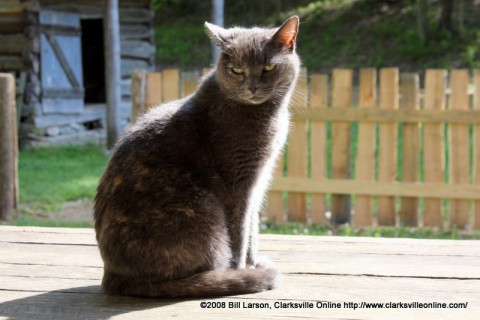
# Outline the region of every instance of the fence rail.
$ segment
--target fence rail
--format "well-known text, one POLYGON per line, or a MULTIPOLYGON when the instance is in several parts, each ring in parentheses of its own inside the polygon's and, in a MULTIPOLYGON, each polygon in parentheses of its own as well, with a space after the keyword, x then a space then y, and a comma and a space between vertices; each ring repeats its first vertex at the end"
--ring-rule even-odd
MULTIPOLYGON (((372 69, 359 69, 359 88, 353 88, 353 69, 334 69, 331 75, 302 73, 291 108, 292 124, 285 153, 277 167, 265 208, 267 217, 278 222, 295 221, 319 223, 350 223, 359 227, 378 225, 396 226, 401 225, 444 228, 453 226, 480 229, 480 71, 430 69, 425 71, 424 88, 420 88, 419 74, 400 74, 398 68, 372 69)), ((193 92, 202 72, 182 72, 172 69, 152 74, 142 72, 134 74, 132 87, 134 100, 132 117, 148 105, 176 99, 193 92)))

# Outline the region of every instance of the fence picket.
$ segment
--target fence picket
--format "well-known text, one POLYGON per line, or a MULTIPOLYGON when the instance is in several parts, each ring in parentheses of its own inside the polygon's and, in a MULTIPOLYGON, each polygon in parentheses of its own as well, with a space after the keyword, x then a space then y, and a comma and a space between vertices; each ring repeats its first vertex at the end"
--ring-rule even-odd
MULTIPOLYGON (((327 144, 326 126, 325 122, 311 120, 311 163, 312 179, 321 181, 326 179, 327 175, 327 164, 326 160, 327 144)), ((311 78, 310 97, 311 108, 319 110, 325 109, 328 104, 328 75, 313 74, 311 78)), ((325 194, 317 194, 312 194, 311 205, 311 219, 313 223, 317 223, 319 224, 328 222, 325 213, 327 211, 326 207, 325 194)))
MULTIPOLYGON (((164 88, 163 83, 163 77, 162 72, 155 72, 147 74, 147 81, 146 85, 147 87, 147 91, 145 97, 145 107, 146 111, 155 106, 162 103, 163 96, 163 92, 162 88, 164 88)), ((175 79, 172 80, 175 81, 175 79)), ((178 84, 178 79, 177 82, 178 84)))
MULTIPOLYGON (((307 136, 306 134, 307 124, 306 120, 294 120, 292 123, 288 140, 288 165, 287 169, 289 177, 300 178, 307 178, 307 136)), ((307 222, 306 193, 300 193, 290 192, 288 195, 288 213, 289 219, 296 221, 307 222)), ((305 68, 303 69, 299 77, 297 84, 296 91, 292 100, 292 104, 291 108, 307 108, 308 98, 307 76, 305 68)))
MULTIPOLYGON (((451 183, 466 184, 470 183, 469 174, 469 132, 468 125, 462 124, 450 124, 450 165, 451 183)), ((469 110, 468 91, 468 87, 469 79, 467 70, 453 70, 451 73, 451 94, 449 108, 457 110, 469 110)), ((451 216, 451 223, 462 228, 468 224, 469 200, 459 200, 453 199, 450 204, 451 216)))
POLYGON ((167 102, 181 98, 180 97, 180 74, 178 69, 166 69, 162 71, 163 76, 162 80, 163 86, 162 96, 163 98, 163 102, 167 102))
MULTIPOLYGON (((350 178, 350 130, 351 126, 349 122, 334 122, 332 125, 332 173, 333 179, 346 179, 350 178)), ((342 109, 350 108, 352 99, 352 70, 348 69, 333 69, 333 84, 332 107, 342 109)), ((345 223, 350 221, 350 196, 346 195, 332 195, 331 205, 332 219, 333 223, 345 223)))
MULTIPOLYGON (((365 181, 374 181, 375 139, 375 123, 360 122, 358 126, 358 140, 355 179, 365 181)), ((376 69, 360 69, 359 109, 375 109, 377 104, 376 88, 377 76, 376 69)), ((371 196, 356 195, 355 204, 354 224, 357 226, 372 226, 373 205, 371 196)))
MULTIPOLYGON (((438 123, 423 123, 424 142, 423 140, 424 156, 423 161, 424 179, 426 183, 443 183, 444 179, 444 174, 443 170, 445 162, 444 151, 444 124, 438 123)), ((445 89, 446 71, 441 69, 430 69, 426 70, 425 83, 424 110, 445 110, 446 102, 445 89)), ((443 226, 441 211, 442 199, 425 198, 424 205, 424 217, 423 226, 434 227, 439 228, 443 226)))
MULTIPOLYGON (((379 150, 378 180, 382 182, 390 182, 395 181, 396 176, 397 134, 397 127, 396 123, 381 123, 379 130, 380 135, 379 150)), ((399 73, 397 68, 385 68, 380 70, 380 108, 385 109, 398 109, 399 93, 398 87, 399 81, 399 73)), ((395 196, 389 196, 387 197, 378 197, 377 204, 378 215, 377 217, 379 225, 395 225, 395 196)))
MULTIPOLYGON (((403 123, 403 170, 402 181, 407 182, 418 182, 419 161, 420 149, 419 142, 419 124, 411 123, 403 123)), ((401 76, 400 87, 400 109, 410 109, 415 110, 419 109, 419 79, 418 74, 405 74, 401 76)), ((399 215, 401 225, 412 226, 417 226, 418 206, 418 198, 412 197, 403 197, 401 200, 401 207, 399 215)))
MULTIPOLYGON (((474 143, 474 161, 475 173, 474 171, 475 179, 475 184, 480 187, 480 125, 476 124, 474 132, 475 132, 474 143)), ((474 109, 480 110, 480 69, 476 69, 474 73, 474 83, 475 87, 474 100, 474 109)), ((480 230, 480 200, 474 201, 474 230, 480 230)))
POLYGON ((182 72, 181 92, 181 96, 184 97, 189 95, 196 91, 201 76, 199 71, 190 71, 186 72, 182 72))

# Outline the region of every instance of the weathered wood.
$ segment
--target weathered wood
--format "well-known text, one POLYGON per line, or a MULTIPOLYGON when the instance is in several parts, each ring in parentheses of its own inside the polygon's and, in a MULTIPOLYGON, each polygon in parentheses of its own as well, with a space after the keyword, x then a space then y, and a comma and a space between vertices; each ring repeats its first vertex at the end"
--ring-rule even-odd
POLYGON ((338 319, 352 318, 362 319, 420 318, 425 319, 453 318, 472 319, 480 312, 480 280, 477 269, 480 262, 480 250, 479 241, 432 240, 262 235, 260 235, 260 253, 269 255, 282 273, 283 283, 278 289, 255 294, 208 299, 167 300, 109 296, 101 293, 100 284, 103 268, 92 229, 66 229, 0 226, 0 317, 12 319, 105 319, 109 318, 130 319, 186 318, 211 319, 221 318, 246 319, 298 318, 307 319, 329 318, 338 319), (368 308, 354 309, 347 304, 364 302, 441 303, 468 303, 466 308, 368 308), (279 308, 274 305, 276 301, 299 303, 306 301, 314 304, 314 308, 279 308), (202 308, 200 303, 206 301, 225 303, 225 308, 202 308), (327 307, 317 308, 317 301, 340 303, 340 308, 327 307), (267 309, 247 308, 244 303, 269 303, 267 309), (235 309, 230 303, 240 303, 235 309), (451 288, 455 288, 455 294, 452 298, 451 288))
POLYGON ((328 192, 348 195, 348 194, 388 196, 414 197, 445 198, 475 200, 480 199, 480 186, 468 184, 451 184, 392 182, 383 182, 379 181, 375 182, 356 180, 344 180, 338 179, 334 180, 314 181, 309 179, 289 178, 276 178, 274 181, 270 190, 274 191, 287 190, 294 192, 301 192, 324 193, 328 192))
MULTIPOLYGON (((313 180, 323 180, 327 178, 327 132, 326 123, 312 120, 311 123, 311 172, 313 180)), ((312 109, 317 109, 319 113, 326 109, 328 102, 328 76, 326 75, 315 74, 311 76, 310 93, 310 105, 312 109)), ((326 203, 325 194, 312 194, 311 203, 311 219, 312 223, 316 223, 323 224, 328 222, 326 215, 327 210, 326 203)))
POLYGON ((180 74, 178 69, 167 69, 162 72, 163 76, 162 77, 162 90, 163 90, 162 94, 163 102, 168 102, 174 100, 180 99, 180 83, 179 85, 180 78, 180 74))
POLYGON ((21 56, 29 50, 33 50, 37 52, 39 46, 38 39, 29 39, 22 33, 15 34, 0 34, 0 43, 2 44, 0 47, 0 54, 5 55, 14 55, 21 56), (35 43, 35 48, 33 47, 35 43))
POLYGON ((17 156, 16 123, 15 88, 15 78, 10 74, 6 74, 0 73, 0 163, 0 220, 10 220, 14 215, 17 204, 17 156))
MULTIPOLYGON (((397 148, 397 124, 381 123, 379 130, 379 137, 378 180, 382 182, 392 182, 396 180, 397 148)), ((398 109, 399 97, 399 91, 398 87, 399 81, 399 72, 397 68, 385 68, 380 70, 380 98, 379 107, 382 109, 398 109)), ((377 219, 379 225, 395 225, 396 221, 395 214, 395 198, 392 196, 388 197, 377 197, 377 219)))
POLYGON ((163 74, 160 72, 156 72, 152 73, 147 73, 147 90, 145 100, 145 111, 148 111, 152 106, 158 105, 162 103, 164 93, 162 89, 163 78, 163 74))
MULTIPOLYGON (((42 1, 42 7, 54 10, 63 11, 68 11, 77 12, 83 18, 103 18, 102 9, 102 2, 97 1, 87 2, 83 2, 68 3, 64 1, 42 1)), ((149 23, 153 18, 153 13, 150 9, 139 7, 123 6, 120 2, 119 13, 119 19, 120 23, 149 23)))
POLYGON ((125 40, 121 42, 121 56, 127 58, 133 58, 148 59, 152 57, 155 53, 155 49, 154 45, 149 42, 145 41, 131 40, 125 40))
POLYGON ((135 59, 131 59, 123 58, 120 63, 121 65, 121 74, 122 78, 129 78, 131 74, 134 70, 141 70, 143 69, 149 71, 151 68, 150 64, 145 60, 135 59))
MULTIPOLYGON (((350 178, 350 161, 351 157, 350 152, 350 124, 345 122, 336 122, 332 124, 332 177, 335 179, 346 179, 350 178)), ((353 75, 352 70, 346 69, 333 69, 333 76, 332 108, 345 109, 351 109, 352 89, 352 79, 353 75)), ((345 195, 336 195, 333 193, 331 202, 332 222, 340 224, 350 222, 350 197, 345 195)))
POLYGON ((147 74, 145 70, 138 70, 133 72, 132 73, 131 91, 132 101, 132 109, 130 121, 131 125, 135 123, 138 118, 145 112, 145 104, 146 86, 146 82, 147 74))
MULTIPOLYGON (((303 178, 307 178, 307 139, 306 120, 301 120, 299 121, 292 121, 288 139, 288 160, 287 173, 289 177, 303 178)), ((305 222, 307 221, 306 193, 288 192, 288 216, 289 220, 305 222)), ((291 109, 307 108, 308 97, 307 71, 303 69, 302 70, 298 80, 293 99, 291 109)))
POLYGON ((34 8, 35 6, 34 2, 32 1, 9 0, 2 0, 2 5, 0 8, 0 15, 3 16, 14 15, 22 12, 25 10, 30 10, 34 8))
POLYGON ((182 83, 181 86, 181 97, 185 97, 193 93, 197 90, 201 76, 200 72, 198 71, 186 71, 181 74, 182 83))
POLYGON ((1 12, 0 13, 0 33, 3 34, 13 34, 20 33, 24 31, 25 25, 23 14, 20 12, 7 16, 3 16, 1 12))
POLYGON ((12 56, 0 56, 0 70, 19 71, 26 70, 29 64, 29 63, 25 61, 22 57, 12 56))
MULTIPOLYGON (((304 110, 292 110, 292 118, 300 120, 303 119, 308 119, 320 121, 375 122, 379 122, 396 123, 400 122, 407 123, 419 123, 436 124, 448 122, 462 124, 480 124, 480 110, 444 110, 432 109, 410 110, 400 109, 396 110, 384 109, 344 109, 328 108, 320 112, 308 108, 304 110)), ((444 96, 446 94, 439 91, 439 94, 444 96)), ((425 100, 428 96, 428 93, 425 93, 425 100)))
POLYGON ((144 24, 121 24, 120 27, 120 36, 122 41, 127 40, 149 40, 153 34, 153 30, 146 25, 144 24))
MULTIPOLYGON (((424 179, 426 183, 443 183, 444 179, 444 175, 443 171, 444 165, 444 137, 443 124, 423 123, 424 141, 423 145, 424 149, 423 165, 424 171, 424 179)), ((438 112, 444 112, 446 103, 445 88, 446 70, 437 69, 439 70, 430 69, 426 71, 425 86, 424 109, 427 111, 434 110, 438 112)), ((423 226, 442 228, 443 224, 441 214, 441 199, 426 198, 424 202, 424 218, 423 226)))
MULTIPOLYGON (((36 127, 41 128, 48 127, 54 125, 64 125, 72 123, 79 123, 98 120, 106 121, 106 109, 105 104, 96 104, 87 106, 81 114, 45 114, 34 116, 33 121, 36 127)), ((120 105, 120 111, 122 118, 127 118, 131 116, 131 101, 123 101, 120 105)))
MULTIPOLYGON (((402 182, 417 182, 419 174, 420 143, 419 134, 419 124, 404 123, 403 126, 403 169, 402 182)), ((418 74, 405 74, 401 76, 400 85, 400 109, 410 109, 414 110, 419 109, 419 79, 418 74)), ((401 200, 401 207, 399 215, 401 225, 414 226, 418 226, 418 198, 407 198, 403 197, 401 200)))
MULTIPOLYGON (((469 170, 470 166, 469 161, 469 129, 467 125, 459 124, 449 124, 450 134, 450 163, 451 167, 450 174, 451 183, 466 184, 470 183, 469 170)), ((459 110, 469 110, 469 103, 467 91, 469 81, 468 70, 453 70, 451 73, 451 87, 452 93, 450 100, 449 108, 459 110)), ((451 224, 463 228, 469 224, 469 201, 455 200, 451 200, 450 205, 450 212, 451 224)))
POLYGON ((113 148, 120 135, 120 118, 119 106, 121 102, 121 79, 119 23, 118 0, 105 0, 104 14, 105 18, 104 23, 105 64, 106 93, 107 113, 107 148, 113 148))
MULTIPOLYGON (((475 126, 474 147, 474 165, 475 169, 474 173, 475 177, 475 184, 480 186, 480 124, 475 126)), ((474 109, 475 109, 480 111, 480 69, 476 69, 474 75, 475 94, 474 97, 474 109)), ((480 201, 474 201, 474 230, 480 230, 480 201)))
MULTIPOLYGON (((366 123, 360 122, 358 126, 358 141, 355 178, 359 180, 374 181, 375 149, 375 125, 372 123, 366 123)), ((377 97, 376 93, 377 77, 375 69, 360 69, 359 109, 375 110, 377 103, 377 97)), ((373 206, 372 197, 367 196, 357 195, 355 201, 355 213, 353 217, 355 226, 371 226, 373 222, 373 206)))

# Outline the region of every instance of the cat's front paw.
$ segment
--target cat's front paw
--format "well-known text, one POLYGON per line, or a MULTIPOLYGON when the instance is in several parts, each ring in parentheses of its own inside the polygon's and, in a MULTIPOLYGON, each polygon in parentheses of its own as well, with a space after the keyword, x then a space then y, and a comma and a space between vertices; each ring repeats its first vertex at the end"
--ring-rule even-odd
POLYGON ((248 266, 247 265, 245 261, 240 262, 236 261, 232 261, 231 264, 231 268, 234 269, 244 269, 248 266))

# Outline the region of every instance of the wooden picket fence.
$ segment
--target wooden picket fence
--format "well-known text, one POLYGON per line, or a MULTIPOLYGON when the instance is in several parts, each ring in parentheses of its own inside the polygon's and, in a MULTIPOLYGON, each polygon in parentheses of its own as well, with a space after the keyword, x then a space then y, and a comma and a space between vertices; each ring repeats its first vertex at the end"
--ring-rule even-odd
MULTIPOLYGON (((480 70, 474 70, 472 80, 468 70, 425 70, 424 85, 421 89, 419 74, 400 74, 397 68, 379 69, 362 69, 358 70, 358 85, 354 85, 354 71, 349 69, 334 69, 331 75, 302 72, 291 107, 292 124, 285 153, 277 167, 265 208, 266 217, 280 223, 291 221, 318 223, 349 223, 358 227, 381 225, 392 226, 413 226, 442 228, 455 227, 480 230, 480 70)), ((148 106, 185 96, 195 90, 201 72, 181 72, 175 68, 158 73, 135 72, 132 78, 133 120, 148 106)))

